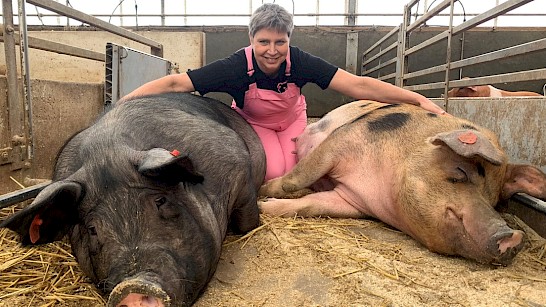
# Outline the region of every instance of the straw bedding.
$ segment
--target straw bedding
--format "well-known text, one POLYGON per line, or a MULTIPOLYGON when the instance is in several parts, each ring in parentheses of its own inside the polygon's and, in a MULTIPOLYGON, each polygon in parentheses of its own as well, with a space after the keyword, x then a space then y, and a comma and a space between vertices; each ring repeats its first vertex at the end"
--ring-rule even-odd
MULTIPOLYGON (((505 215, 511 226, 526 231, 528 235, 526 247, 508 267, 497 267, 478 264, 470 260, 431 253, 411 238, 377 221, 367 220, 315 218, 311 219, 262 217, 262 226, 242 237, 229 235, 226 239, 222 256, 216 273, 205 292, 195 305, 199 307, 210 306, 531 306, 546 306, 546 241, 513 216, 505 215)), ((79 269, 67 243, 59 242, 35 248, 20 248, 13 233, 3 228, 0 232, 0 306, 103 306, 105 301, 79 269)), ((2 220, 15 209, 3 209, 0 214, 2 220)))

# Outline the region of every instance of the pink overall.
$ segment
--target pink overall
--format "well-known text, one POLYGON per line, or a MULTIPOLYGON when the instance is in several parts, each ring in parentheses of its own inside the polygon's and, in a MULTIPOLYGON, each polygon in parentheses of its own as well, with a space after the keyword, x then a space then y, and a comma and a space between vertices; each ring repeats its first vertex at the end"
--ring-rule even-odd
MULTIPOLYGON (((305 98, 300 92, 300 88, 293 83, 280 83, 277 87, 286 86, 286 90, 281 93, 270 90, 258 89, 256 83, 251 83, 244 97, 244 105, 243 109, 238 108, 233 100, 232 106, 255 130, 262 142, 266 156, 267 169, 265 179, 266 181, 283 175, 293 168, 297 161, 295 150, 295 143, 293 139, 302 133, 306 126, 306 103, 305 98)), ((247 46, 245 52, 247 61, 248 75, 252 76, 254 72, 252 57, 252 46, 247 46)), ((291 61, 289 51, 286 58, 286 66, 285 75, 290 76, 291 61)))

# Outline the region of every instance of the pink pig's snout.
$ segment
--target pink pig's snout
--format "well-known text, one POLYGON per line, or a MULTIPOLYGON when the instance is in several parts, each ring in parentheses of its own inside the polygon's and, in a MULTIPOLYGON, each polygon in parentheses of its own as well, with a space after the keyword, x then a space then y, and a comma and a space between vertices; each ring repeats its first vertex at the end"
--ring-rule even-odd
POLYGON ((161 286, 154 281, 155 275, 147 274, 141 274, 137 276, 128 278, 116 285, 110 294, 107 304, 108 307, 167 307, 171 305, 170 298, 161 286))
POLYGON ((524 235, 523 231, 510 229, 509 227, 505 226, 498 230, 491 238, 488 244, 487 248, 489 253, 493 255, 499 255, 491 262, 500 264, 505 265, 509 264, 518 252, 523 248, 524 239, 524 235))
POLYGON ((117 306, 118 307, 164 307, 164 304, 157 298, 145 295, 131 293, 120 302, 117 306))

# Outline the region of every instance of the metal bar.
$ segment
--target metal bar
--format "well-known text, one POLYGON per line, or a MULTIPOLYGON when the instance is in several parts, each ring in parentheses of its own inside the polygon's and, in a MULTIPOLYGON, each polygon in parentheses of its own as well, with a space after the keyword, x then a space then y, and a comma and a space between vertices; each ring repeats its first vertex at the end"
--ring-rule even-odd
POLYGON ((27 159, 32 160, 34 155, 33 119, 33 115, 32 94, 30 76, 30 65, 28 51, 28 38, 25 7, 26 5, 25 0, 18 0, 19 10, 18 8, 19 16, 20 55, 21 67, 21 71, 23 82, 23 90, 27 121, 27 140, 26 144, 27 148, 27 159))
POLYGON ((399 43, 395 42, 394 43, 388 46, 388 47, 376 54, 374 56, 362 63, 362 66, 364 66, 369 63, 373 61, 390 51, 396 48, 398 44, 399 43))
POLYGON ((400 28, 400 26, 398 26, 394 28, 387 34, 378 41, 365 51, 362 53, 365 55, 369 53, 378 46, 398 32, 400 28))
POLYGON ((378 78, 377 79, 384 81, 389 79, 396 78, 396 73, 392 73, 378 78))
POLYGON ((407 7, 410 9, 417 3, 421 0, 413 0, 409 2, 406 6, 407 7))
MULTIPOLYGON (((403 77, 407 80, 417 77, 430 74, 442 72, 446 70, 446 64, 442 64, 440 65, 421 70, 409 73, 408 73, 403 77)), ((456 63, 455 61, 451 64, 456 63)), ((452 68, 454 68, 453 65, 452 68)))
POLYGON ((523 193, 516 193, 510 198, 521 203, 525 205, 533 208, 545 214, 546 214, 546 202, 539 199, 523 193))
POLYGON ((435 16, 444 9, 450 5, 451 1, 452 0, 444 0, 443 2, 439 4, 431 10, 427 12, 418 19, 412 24, 408 25, 407 31, 410 32, 430 19, 435 16))
MULTIPOLYGON (((63 44, 50 41, 38 38, 32 37, 28 37, 28 45, 30 48, 53 52, 60 54, 68 55, 104 62, 105 54, 81 48, 63 44)), ((15 44, 19 44, 19 40, 20 39, 16 38, 15 44)), ((0 42, 4 40, 3 36, 0 36, 0 42)))
POLYGON ((346 49, 346 70, 351 73, 356 74, 357 65, 358 47, 359 33, 357 32, 348 32, 346 40, 347 40, 346 49))
POLYGON ((541 69, 537 69, 503 74, 490 76, 479 77, 468 79, 451 81, 452 87, 459 87, 475 85, 490 84, 496 84, 508 82, 514 82, 536 80, 541 80, 546 79, 546 67, 541 69))
POLYGON ((362 72, 362 75, 367 75, 375 71, 385 67, 396 63, 397 59, 395 58, 392 59, 387 61, 372 68, 368 70, 362 72))
MULTIPOLYGON (((537 80, 541 80, 546 79, 546 68, 541 69, 531 70, 503 74, 491 76, 478 77, 476 78, 450 81, 450 87, 460 87, 476 85, 491 84, 496 84, 508 82, 513 82, 537 80)), ((445 82, 437 82, 433 83, 423 84, 403 87, 406 89, 414 91, 421 90, 427 90, 445 88, 445 82)))
POLYGON ((403 88, 413 91, 424 90, 439 89, 443 89, 445 86, 445 82, 441 81, 443 82, 436 82, 432 83, 424 84, 410 86, 406 86, 403 88))
POLYGON ((165 1, 163 0, 160 1, 161 5, 160 3, 161 11, 161 25, 164 26, 165 26, 165 1))
MULTIPOLYGON (((534 0, 512 0, 506 2, 467 21, 453 28, 452 35, 460 33, 492 19, 507 12, 523 5, 534 0)), ((431 45, 432 45, 442 40, 448 36, 448 30, 443 32, 413 47, 406 50, 404 55, 409 55, 431 45)))
POLYGON ((41 191, 52 182, 50 181, 24 188, 23 189, 8 193, 0 196, 0 209, 5 208, 23 201, 36 197, 39 193, 41 191))
MULTIPOLYGON (((252 14, 184 14, 186 13, 178 14, 170 14, 166 13, 162 15, 160 14, 153 14, 139 13, 137 17, 155 17, 160 18, 163 16, 168 18, 179 17, 205 17, 209 18, 224 17, 250 17, 252 14)), ((293 17, 348 17, 348 14, 342 13, 295 13, 293 17)), ((398 13, 355 13, 354 16, 359 17, 402 17, 402 14, 398 13)), ((518 13, 506 14, 503 16, 523 17, 527 16, 536 17, 546 16, 546 13, 536 12, 538 13, 518 13)), ((133 14, 92 14, 93 17, 109 18, 110 17, 124 17, 131 18, 136 16, 133 14)), ((43 13, 37 14, 33 13, 26 16, 31 17, 58 17, 60 14, 53 14, 43 13)), ((459 17, 471 17, 481 15, 477 13, 455 13, 454 16, 459 17)), ((449 17, 449 14, 438 14, 437 16, 449 17)))
POLYGON ((506 48, 465 59, 454 62, 451 68, 453 69, 478 64, 511 57, 519 55, 526 54, 533 52, 544 50, 546 49, 546 38, 506 48))
POLYGON ((400 27, 398 38, 397 58, 398 58, 396 69, 395 85, 399 87, 405 87, 404 75, 408 72, 408 56, 405 55, 405 51, 409 46, 409 33, 407 30, 408 25, 411 20, 411 5, 409 4, 404 7, 404 14, 403 21, 400 27))
MULTIPOLYGON (((457 61, 451 63, 451 69, 455 69, 488 62, 534 52, 544 50, 546 49, 546 38, 510 47, 476 56, 457 61)), ((404 78, 408 79, 439 72, 444 71, 446 68, 445 64, 440 65, 406 74, 404 78)))
POLYGON ((132 40, 151 47, 151 54, 161 57, 163 56, 163 48, 162 44, 130 31, 111 24, 99 19, 51 0, 27 0, 29 3, 68 17, 88 24, 115 34, 132 40))
MULTIPOLYGON (((13 18, 13 9, 11 0, 3 0, 3 33, 6 68, 6 74, 8 89, 7 93, 9 114, 7 120, 8 122, 7 126, 10 140, 14 136, 23 136, 24 132, 24 116, 22 104, 20 104, 19 97, 19 93, 17 75, 17 58, 15 48, 15 40, 13 18)), ((9 141, 5 146, 11 146, 11 141, 9 141)))
POLYGON ((348 13, 347 20, 347 24, 348 26, 352 26, 356 25, 356 0, 347 0, 347 15, 348 13))
POLYGON ((444 89, 444 104, 447 109, 448 107, 448 99, 447 94, 449 82, 449 77, 451 61, 451 49, 453 25, 454 0, 450 0, 450 16, 448 32, 447 40, 446 53, 446 66, 444 79, 446 86, 444 89))

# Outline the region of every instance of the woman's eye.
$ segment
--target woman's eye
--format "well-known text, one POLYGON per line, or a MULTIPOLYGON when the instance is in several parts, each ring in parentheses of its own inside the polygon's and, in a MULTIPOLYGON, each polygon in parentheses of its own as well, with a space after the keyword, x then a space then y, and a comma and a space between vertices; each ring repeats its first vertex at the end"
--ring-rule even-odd
POLYGON ((167 202, 167 201, 166 197, 160 196, 162 197, 159 197, 155 199, 155 203, 158 208, 167 202))

